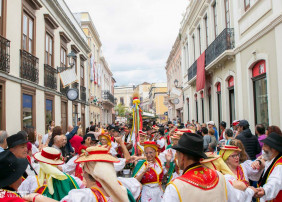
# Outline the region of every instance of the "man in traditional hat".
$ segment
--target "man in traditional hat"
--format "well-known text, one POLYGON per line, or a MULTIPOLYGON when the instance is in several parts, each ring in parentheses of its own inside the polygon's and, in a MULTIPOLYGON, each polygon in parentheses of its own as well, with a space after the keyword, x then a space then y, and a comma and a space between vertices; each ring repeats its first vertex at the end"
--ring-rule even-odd
POLYGON ((219 172, 205 167, 200 164, 200 159, 207 157, 203 150, 203 139, 201 136, 194 133, 184 133, 180 139, 177 145, 171 147, 177 151, 176 155, 179 167, 183 170, 183 175, 173 180, 167 187, 165 193, 163 197, 163 202, 178 202, 186 200, 193 201, 201 202, 212 201, 218 201, 223 202, 227 201, 226 186, 225 179, 223 175, 219 172))
POLYGON ((22 182, 22 177, 28 165, 28 163, 27 159, 23 158, 17 158, 12 152, 8 151, 3 151, 5 152, 1 152, 0 159, 0 202, 5 202, 9 201, 18 202, 25 201, 16 193, 18 190, 18 188, 22 182))
POLYGON ((277 202, 278 202, 282 201, 282 136, 274 132, 270 133, 266 139, 262 140, 264 144, 262 150, 263 148, 263 159, 266 160, 265 165, 265 169, 258 183, 259 187, 258 189, 257 187, 258 193, 254 196, 260 198, 261 202, 274 200, 272 201, 277 202))
POLYGON ((8 137, 7 140, 8 149, 18 158, 27 158, 27 142, 28 142, 26 138, 25 138, 23 134, 19 133, 13 135, 8 137))

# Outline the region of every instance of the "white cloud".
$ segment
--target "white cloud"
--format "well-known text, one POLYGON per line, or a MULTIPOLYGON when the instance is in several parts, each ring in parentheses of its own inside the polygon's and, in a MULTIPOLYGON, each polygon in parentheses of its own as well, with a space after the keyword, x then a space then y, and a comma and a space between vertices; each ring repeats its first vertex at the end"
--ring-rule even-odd
POLYGON ((166 61, 172 46, 177 36, 180 26, 180 22, 182 18, 182 14, 185 10, 188 2, 187 0, 117 0, 65 0, 73 12, 80 12, 84 11, 89 12, 99 33, 102 43, 103 53, 110 66, 118 85, 126 85, 130 83, 138 84, 145 81, 150 82, 157 82, 166 81, 165 70, 166 61))

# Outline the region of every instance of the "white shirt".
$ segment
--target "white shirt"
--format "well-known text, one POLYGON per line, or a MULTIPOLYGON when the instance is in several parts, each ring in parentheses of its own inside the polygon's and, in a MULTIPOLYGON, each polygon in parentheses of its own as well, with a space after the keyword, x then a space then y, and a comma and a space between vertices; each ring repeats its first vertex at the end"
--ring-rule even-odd
MULTIPOLYGON (((263 188, 265 192, 265 195, 259 200, 262 202, 269 201, 276 198, 280 190, 281 192, 282 188, 282 165, 277 165, 269 176, 267 180, 266 184, 263 185, 263 188)), ((265 171, 267 170, 273 161, 274 159, 270 160, 272 161, 267 161, 265 167, 265 171)))

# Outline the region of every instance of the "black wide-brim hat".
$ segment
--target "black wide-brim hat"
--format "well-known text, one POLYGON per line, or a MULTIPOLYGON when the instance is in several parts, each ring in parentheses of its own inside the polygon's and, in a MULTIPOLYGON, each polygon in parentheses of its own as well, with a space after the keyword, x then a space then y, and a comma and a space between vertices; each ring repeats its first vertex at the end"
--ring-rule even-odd
POLYGON ((197 134, 193 133, 184 133, 179 140, 177 145, 173 146, 172 148, 182 153, 197 157, 203 158, 207 158, 206 154, 204 153, 203 144, 203 137, 197 134))
POLYGON ((281 154, 282 152, 282 136, 277 133, 273 132, 269 134, 265 139, 260 142, 262 142, 272 148, 280 152, 281 154))
POLYGON ((8 137, 6 141, 7 141, 8 148, 12 148, 18 145, 24 144, 28 142, 28 141, 23 134, 19 133, 12 135, 8 137))
POLYGON ((13 153, 7 150, 8 151, 1 152, 0 155, 0 188, 2 188, 10 185, 18 180, 24 173, 28 165, 28 163, 27 159, 19 159, 15 157, 13 153))
POLYGON ((87 134, 83 136, 83 142, 82 140, 81 144, 84 144, 86 139, 89 137, 91 137, 91 140, 94 141, 98 142, 98 141, 95 136, 94 133, 89 132, 88 134, 87 132, 87 134))

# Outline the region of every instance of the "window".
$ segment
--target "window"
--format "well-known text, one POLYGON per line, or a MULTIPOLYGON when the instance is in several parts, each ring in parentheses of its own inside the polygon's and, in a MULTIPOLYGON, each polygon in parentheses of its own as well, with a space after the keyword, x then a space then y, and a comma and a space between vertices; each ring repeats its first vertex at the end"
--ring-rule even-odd
POLYGON ((220 123, 222 120, 221 111, 222 111, 221 107, 222 109, 221 93, 221 85, 219 82, 217 85, 217 93, 218 107, 218 125, 219 127, 220 123))
POLYGON ((84 61, 81 57, 80 59, 80 85, 83 86, 84 86, 84 61))
POLYGON ((265 61, 263 60, 261 61, 260 61, 254 66, 252 70, 253 82, 254 97, 255 117, 255 124, 263 124, 267 126, 269 125, 268 105, 267 83, 266 74, 266 70, 265 61))
POLYGON ((0 130, 5 130, 6 128, 5 107, 5 80, 0 80, 0 130))
POLYGON ((196 59, 195 54, 195 36, 193 34, 192 38, 193 44, 193 58, 194 56, 193 61, 195 61, 195 57, 196 59))
POLYGON ((45 39, 45 64, 50 65, 48 66, 53 66, 53 37, 49 34, 46 32, 45 39))
POLYGON ((235 100, 234 85, 234 78, 233 76, 229 78, 228 81, 229 97, 229 107, 230 119, 230 123, 232 123, 235 119, 235 100))
POLYGON ((215 37, 219 36, 218 35, 217 24, 217 7, 216 2, 215 2, 212 7, 213 7, 213 11, 214 23, 214 29, 215 37))
POLYGON ((207 14, 204 19, 205 27, 206 41, 206 49, 208 46, 208 19, 207 14))
POLYGON ((195 94, 195 101, 196 109, 195 107, 196 113, 196 120, 198 123, 198 105, 197 94, 195 94))
POLYGON ((204 116, 204 95, 202 90, 201 94, 201 98, 202 112, 202 123, 205 123, 204 116))
POLYGON ((250 7, 250 0, 244 0, 244 4, 245 10, 246 12, 250 7))
POLYGON ((61 56, 60 54, 61 60, 60 58, 61 67, 66 67, 67 63, 67 54, 65 53, 67 53, 66 49, 62 46, 61 47, 61 56))
POLYGON ((36 127, 35 107, 35 90, 27 89, 23 89, 22 92, 22 127, 24 128, 29 127, 31 126, 36 127))
POLYGON ((72 113, 73 122, 73 124, 72 122, 73 126, 77 126, 78 116, 78 106, 75 102, 75 104, 73 104, 73 111, 72 109, 73 115, 72 113))
POLYGON ((185 99, 187 100, 188 114, 188 122, 190 119, 190 114, 188 113, 190 113, 189 109, 190 111, 189 106, 189 98, 185 99))
POLYGON ((229 0, 225 0, 225 16, 226 24, 226 28, 230 28, 230 11, 229 4, 229 0))
POLYGON ((22 27, 23 25, 22 32, 23 30, 22 37, 22 49, 30 53, 31 54, 33 54, 34 50, 33 51, 34 43, 34 19, 31 17, 25 12, 23 12, 23 20, 22 27))
POLYGON ((208 98, 209 112, 209 120, 212 120, 212 105, 211 92, 211 88, 209 88, 208 93, 208 98))
POLYGON ((54 120, 53 115, 54 115, 53 108, 54 110, 53 105, 53 100, 49 99, 46 99, 45 102, 45 122, 46 132, 48 132, 48 127, 50 122, 54 120))
POLYGON ((4 31, 5 15, 5 6, 6 0, 0 0, 0 35, 4 36, 4 31))
POLYGON ((201 29, 199 25, 198 30, 199 44, 199 55, 201 55, 201 29))
POLYGON ((123 106, 124 104, 124 98, 122 97, 120 97, 120 102, 123 106))

